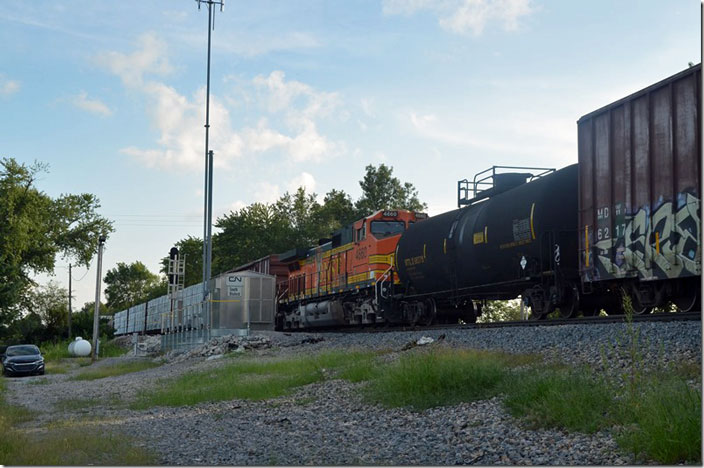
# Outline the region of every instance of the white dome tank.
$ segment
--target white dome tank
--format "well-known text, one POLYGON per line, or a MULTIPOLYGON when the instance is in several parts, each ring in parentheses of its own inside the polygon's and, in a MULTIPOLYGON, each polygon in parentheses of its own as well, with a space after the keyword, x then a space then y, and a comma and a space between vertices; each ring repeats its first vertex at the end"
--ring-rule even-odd
POLYGON ((82 357, 89 356, 91 352, 92 347, 90 343, 81 337, 76 337, 75 341, 71 342, 68 347, 69 355, 74 356, 82 357))

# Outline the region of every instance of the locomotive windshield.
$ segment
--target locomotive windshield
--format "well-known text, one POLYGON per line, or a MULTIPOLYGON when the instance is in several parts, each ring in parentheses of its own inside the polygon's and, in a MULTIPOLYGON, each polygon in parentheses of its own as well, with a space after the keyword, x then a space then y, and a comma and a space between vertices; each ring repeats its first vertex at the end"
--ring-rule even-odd
POLYGON ((404 230, 404 221, 371 221, 371 233, 378 239, 387 237, 402 233, 404 230))

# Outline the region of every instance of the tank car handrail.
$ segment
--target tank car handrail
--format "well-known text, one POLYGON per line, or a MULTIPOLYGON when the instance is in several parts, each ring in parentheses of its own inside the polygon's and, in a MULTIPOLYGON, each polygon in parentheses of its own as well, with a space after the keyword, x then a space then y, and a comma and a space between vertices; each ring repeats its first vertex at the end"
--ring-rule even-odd
POLYGON ((496 187, 496 175, 503 175, 496 170, 524 170, 537 171, 537 173, 524 173, 530 182, 556 171, 556 168, 527 167, 518 166, 493 166, 476 174, 471 182, 467 179, 462 179, 457 182, 457 205, 459 209, 464 205, 470 205, 491 196, 490 190, 496 187), (491 173, 483 177, 479 177, 487 173, 491 173), (472 193, 472 198, 469 198, 470 192, 472 193))

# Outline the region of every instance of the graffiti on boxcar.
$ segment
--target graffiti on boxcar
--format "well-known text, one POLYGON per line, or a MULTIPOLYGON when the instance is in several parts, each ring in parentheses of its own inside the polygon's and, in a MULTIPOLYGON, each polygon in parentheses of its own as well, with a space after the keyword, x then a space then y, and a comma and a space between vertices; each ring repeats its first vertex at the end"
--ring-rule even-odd
POLYGON ((700 231, 700 199, 691 193, 679 193, 675 205, 672 201, 660 202, 655 210, 651 213, 648 207, 643 207, 633 214, 625 214, 621 206, 616 206, 613 232, 614 236, 597 238, 594 247, 597 260, 595 278, 602 279, 635 276, 642 278, 674 278, 701 274, 700 231))

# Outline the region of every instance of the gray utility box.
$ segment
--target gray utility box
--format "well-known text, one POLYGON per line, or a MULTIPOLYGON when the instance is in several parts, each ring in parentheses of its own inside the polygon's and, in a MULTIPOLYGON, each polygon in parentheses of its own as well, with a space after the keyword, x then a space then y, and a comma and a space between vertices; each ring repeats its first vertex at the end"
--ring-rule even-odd
POLYGON ((249 271, 242 271, 220 275, 212 280, 211 325, 211 330, 232 330, 236 329, 273 330, 275 310, 275 276, 249 271))

